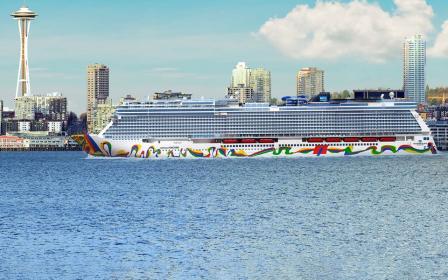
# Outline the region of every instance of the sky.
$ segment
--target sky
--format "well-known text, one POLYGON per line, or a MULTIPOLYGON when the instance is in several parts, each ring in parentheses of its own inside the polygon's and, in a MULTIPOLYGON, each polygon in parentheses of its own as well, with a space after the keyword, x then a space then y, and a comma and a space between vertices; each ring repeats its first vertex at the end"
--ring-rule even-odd
MULTIPOLYGON (((244 61, 251 67, 263 67, 271 71, 273 97, 295 94, 295 75, 300 68, 314 66, 325 70, 325 89, 332 92, 358 88, 402 88, 402 42, 405 37, 418 33, 425 35, 428 45, 427 82, 431 87, 448 86, 446 67, 448 63, 448 0, 342 0, 338 1, 284 0, 225 0, 220 1, 198 0, 135 0, 131 1, 89 0, 26 0, 27 6, 40 15, 31 24, 29 48, 31 91, 34 95, 58 91, 68 98, 69 109, 79 114, 86 109, 86 70, 89 63, 101 63, 110 66, 110 95, 115 104, 122 95, 130 94, 143 99, 155 92, 169 89, 191 93, 196 97, 223 97, 230 82, 231 71, 239 61, 244 61)), ((22 5, 24 1, 0 0, 0 99, 4 100, 6 106, 13 107, 19 58, 19 37, 17 25, 9 15, 22 5)))

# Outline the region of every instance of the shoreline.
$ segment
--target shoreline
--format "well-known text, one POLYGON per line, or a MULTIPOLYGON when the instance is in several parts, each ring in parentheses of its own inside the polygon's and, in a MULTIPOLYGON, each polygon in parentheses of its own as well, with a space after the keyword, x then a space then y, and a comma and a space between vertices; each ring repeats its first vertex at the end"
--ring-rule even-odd
POLYGON ((44 147, 46 148, 41 147, 38 147, 34 148, 2 148, 0 149, 0 153, 3 152, 37 152, 58 151, 62 152, 65 151, 82 151, 82 148, 80 147, 69 147, 71 148, 63 147, 44 147))

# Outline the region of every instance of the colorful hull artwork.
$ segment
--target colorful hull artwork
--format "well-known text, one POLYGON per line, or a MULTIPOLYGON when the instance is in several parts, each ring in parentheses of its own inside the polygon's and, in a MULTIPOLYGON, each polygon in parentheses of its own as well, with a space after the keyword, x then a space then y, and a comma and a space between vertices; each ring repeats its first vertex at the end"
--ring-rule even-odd
POLYGON ((133 144, 129 142, 119 141, 109 141, 94 135, 83 134, 71 137, 82 146, 84 152, 92 156, 101 157, 123 157, 146 158, 233 158, 256 157, 284 157, 305 156, 309 157, 338 156, 378 155, 427 154, 437 154, 435 146, 430 143, 425 147, 419 148, 404 142, 394 142, 394 145, 381 143, 377 146, 362 146, 332 147, 330 142, 328 145, 317 144, 312 147, 280 147, 276 148, 272 147, 255 149, 256 145, 250 149, 228 148, 227 147, 209 146, 211 144, 193 144, 191 141, 191 146, 197 146, 194 148, 190 147, 164 148, 159 148, 150 143, 141 143, 133 144))

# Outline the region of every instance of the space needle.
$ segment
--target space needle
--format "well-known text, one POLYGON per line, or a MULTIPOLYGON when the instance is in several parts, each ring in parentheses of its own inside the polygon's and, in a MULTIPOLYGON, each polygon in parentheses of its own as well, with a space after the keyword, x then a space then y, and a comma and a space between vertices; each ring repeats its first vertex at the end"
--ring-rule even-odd
POLYGON ((28 39, 31 21, 38 15, 32 11, 26 6, 22 6, 19 10, 11 14, 14 19, 18 20, 18 24, 21 44, 19 65, 17 86, 16 91, 16 98, 31 95, 30 86, 29 70, 28 61, 28 39))

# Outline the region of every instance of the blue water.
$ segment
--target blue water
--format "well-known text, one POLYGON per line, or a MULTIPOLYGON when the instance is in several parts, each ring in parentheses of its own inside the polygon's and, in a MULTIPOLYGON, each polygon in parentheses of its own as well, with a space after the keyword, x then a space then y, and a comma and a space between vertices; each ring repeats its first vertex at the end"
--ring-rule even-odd
POLYGON ((87 159, 83 153, 73 152, 37 153, 0 153, 0 279, 319 279, 448 279, 448 154, 433 156, 371 157, 319 159, 154 160, 104 159, 87 159))

